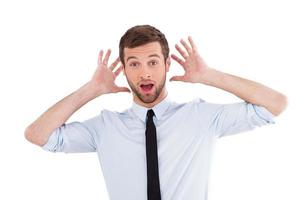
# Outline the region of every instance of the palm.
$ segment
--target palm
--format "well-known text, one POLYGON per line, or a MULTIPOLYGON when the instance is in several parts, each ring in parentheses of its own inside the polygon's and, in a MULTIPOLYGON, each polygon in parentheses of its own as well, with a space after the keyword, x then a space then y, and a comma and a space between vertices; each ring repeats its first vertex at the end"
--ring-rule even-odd
POLYGON ((108 67, 107 65, 111 51, 109 49, 106 54, 104 60, 103 57, 103 51, 100 51, 98 59, 98 65, 96 70, 93 76, 91 81, 96 87, 99 93, 112 93, 121 92, 123 91, 130 92, 129 88, 124 87, 120 87, 115 84, 115 80, 122 70, 122 66, 120 66, 114 73, 113 71, 121 60, 118 58, 108 67))
POLYGON ((182 45, 186 48, 186 52, 178 45, 176 43, 176 48, 183 58, 184 59, 182 59, 177 56, 173 54, 170 56, 176 61, 184 68, 185 72, 183 76, 175 76, 170 79, 171 80, 188 82, 197 83, 195 82, 200 82, 202 76, 209 67, 207 65, 204 61, 199 54, 195 45, 191 37, 188 37, 189 41, 191 45, 191 47, 183 40, 181 40, 182 45))

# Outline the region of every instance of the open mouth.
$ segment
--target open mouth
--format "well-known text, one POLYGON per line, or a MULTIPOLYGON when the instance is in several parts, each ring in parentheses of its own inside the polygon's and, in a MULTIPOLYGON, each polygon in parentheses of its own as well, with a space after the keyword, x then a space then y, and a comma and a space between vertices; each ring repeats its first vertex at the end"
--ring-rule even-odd
POLYGON ((140 87, 142 90, 142 91, 147 92, 151 91, 154 86, 154 84, 141 84, 140 87))

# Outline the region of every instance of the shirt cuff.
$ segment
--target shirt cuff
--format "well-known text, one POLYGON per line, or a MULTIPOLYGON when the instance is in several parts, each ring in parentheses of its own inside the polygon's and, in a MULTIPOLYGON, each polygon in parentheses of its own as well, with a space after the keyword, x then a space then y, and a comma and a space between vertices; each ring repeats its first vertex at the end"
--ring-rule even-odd
POLYGON ((256 114, 262 119, 266 121, 267 123, 271 124, 275 124, 275 122, 273 118, 277 117, 274 115, 264 107, 262 106, 254 105, 256 114))
POLYGON ((57 132, 56 130, 58 129, 55 129, 51 134, 49 137, 47 142, 42 147, 42 149, 48 151, 55 152, 57 140, 57 132))

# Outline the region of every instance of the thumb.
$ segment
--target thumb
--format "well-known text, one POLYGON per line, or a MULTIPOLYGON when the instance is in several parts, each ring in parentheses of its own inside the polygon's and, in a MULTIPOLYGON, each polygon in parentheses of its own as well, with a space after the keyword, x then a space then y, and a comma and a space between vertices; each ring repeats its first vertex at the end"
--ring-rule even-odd
POLYGON ((184 81, 184 76, 174 76, 171 78, 170 79, 169 81, 184 81))
POLYGON ((117 92, 127 92, 131 93, 131 91, 126 87, 118 87, 117 90, 117 92))

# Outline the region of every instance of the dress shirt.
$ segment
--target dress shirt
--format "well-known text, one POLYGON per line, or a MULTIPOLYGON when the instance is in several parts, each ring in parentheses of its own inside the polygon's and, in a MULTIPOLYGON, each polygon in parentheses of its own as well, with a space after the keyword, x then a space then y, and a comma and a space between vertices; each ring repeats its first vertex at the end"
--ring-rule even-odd
MULTIPOLYGON (((200 98, 196 98, 188 102, 182 103, 171 101, 168 96, 152 108, 155 114, 154 119, 157 132, 158 162, 161 192, 162 200, 207 200, 208 182, 211 159, 215 144, 218 138, 251 130, 257 127, 268 124, 274 124, 274 115, 264 107, 246 102, 247 101, 225 104, 210 103, 200 98)), ((133 101, 132 106, 122 112, 112 111, 105 109, 101 110, 99 114, 82 122, 76 121, 65 123, 53 131, 46 144, 42 148, 46 151, 71 153, 82 152, 97 152, 110 200, 147 200, 147 173, 145 139, 146 115, 148 108, 137 104, 133 101)))

